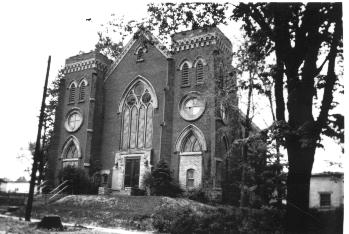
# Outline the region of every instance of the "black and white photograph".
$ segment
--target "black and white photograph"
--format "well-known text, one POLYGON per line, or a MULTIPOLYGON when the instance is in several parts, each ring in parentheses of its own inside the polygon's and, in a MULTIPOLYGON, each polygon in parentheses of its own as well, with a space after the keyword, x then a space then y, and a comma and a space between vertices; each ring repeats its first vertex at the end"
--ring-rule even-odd
POLYGON ((345 2, 307 2, 172 1, 52 0, 15 0, 0 2, 0 63, 2 67, 0 101, 0 233, 99 233, 140 234, 145 233, 206 234, 341 234, 349 232, 344 215, 344 169, 346 165, 344 135, 345 96, 344 91, 344 38, 348 38, 346 27, 345 2))

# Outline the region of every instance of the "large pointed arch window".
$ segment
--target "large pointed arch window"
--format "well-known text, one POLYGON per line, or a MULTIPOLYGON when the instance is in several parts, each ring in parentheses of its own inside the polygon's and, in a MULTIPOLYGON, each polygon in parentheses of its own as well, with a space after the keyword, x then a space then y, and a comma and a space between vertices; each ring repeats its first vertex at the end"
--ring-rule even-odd
POLYGON ((79 144, 78 140, 74 137, 70 137, 66 142, 64 145, 62 153, 63 165, 63 167, 65 167, 69 165, 72 166, 78 166, 78 162, 80 157, 81 157, 81 153, 80 151, 79 144))
POLYGON ((125 95, 123 104, 122 115, 122 128, 121 133, 122 141, 121 148, 124 150, 128 149, 141 148, 149 148, 152 146, 153 124, 153 114, 154 104, 155 98, 151 88, 145 82, 139 81, 133 85, 125 95))

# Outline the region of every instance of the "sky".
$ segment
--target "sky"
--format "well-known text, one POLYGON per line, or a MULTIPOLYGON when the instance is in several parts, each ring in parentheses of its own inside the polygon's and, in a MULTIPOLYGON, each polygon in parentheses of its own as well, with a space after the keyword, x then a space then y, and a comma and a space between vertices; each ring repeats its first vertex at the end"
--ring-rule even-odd
MULTIPOLYGON (((37 132, 38 120, 48 56, 52 56, 50 75, 50 82, 56 77, 58 70, 64 66, 65 59, 82 51, 87 52, 93 49, 98 39, 97 32, 104 29, 100 24, 106 24, 111 18, 111 14, 118 16, 124 16, 129 19, 139 19, 146 16, 146 1, 137 1, 133 0, 123 1, 109 1, 105 0, 93 1, 68 1, 64 0, 56 1, 33 1, 17 0, 12 1, 0 1, 0 28, 1 32, 0 43, 1 84, 0 101, 1 110, 0 121, 0 178, 4 177, 14 180, 23 175, 28 176, 24 171, 30 164, 30 160, 19 160, 16 156, 27 153, 28 143, 35 141, 37 132), (91 21, 85 20, 91 17, 91 21)), ((331 141, 326 141, 326 150, 318 150, 313 172, 320 172, 326 170, 343 170, 339 168, 328 168, 327 160, 341 161, 340 152, 340 147, 331 141)), ((220 28, 232 41, 242 36, 236 25, 230 25, 220 28), (233 30, 236 34, 232 35, 233 30)), ((257 121, 262 129, 270 120, 270 116, 259 116, 257 121)))

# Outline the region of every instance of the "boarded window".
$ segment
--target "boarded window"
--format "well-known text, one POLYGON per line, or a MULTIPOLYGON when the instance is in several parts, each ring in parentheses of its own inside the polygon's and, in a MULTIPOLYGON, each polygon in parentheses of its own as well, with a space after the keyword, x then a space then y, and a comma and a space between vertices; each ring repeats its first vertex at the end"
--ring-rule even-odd
POLYGON ((331 194, 329 193, 320 193, 320 206, 331 206, 331 194))
POLYGON ((194 188, 194 180, 195 182, 194 176, 195 170, 193 169, 188 169, 187 171, 187 175, 186 186, 188 189, 193 188, 194 188))
POLYGON ((85 98, 86 86, 85 82, 83 82, 80 84, 79 95, 79 100, 84 100, 85 98))
POLYGON ((70 88, 69 99, 69 103, 73 103, 75 100, 75 95, 76 89, 75 84, 72 84, 70 88))
POLYGON ((188 86, 189 84, 189 67, 187 63, 184 63, 182 67, 182 80, 181 85, 184 86, 188 86))
POLYGON ((203 63, 200 61, 199 60, 196 66, 196 81, 198 84, 203 83, 203 63))

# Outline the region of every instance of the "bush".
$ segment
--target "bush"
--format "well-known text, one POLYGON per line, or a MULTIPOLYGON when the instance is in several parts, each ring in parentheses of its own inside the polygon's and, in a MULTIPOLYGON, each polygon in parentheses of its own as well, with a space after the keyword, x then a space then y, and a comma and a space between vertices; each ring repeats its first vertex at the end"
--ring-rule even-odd
POLYGON ((182 194, 182 190, 178 184, 174 180, 171 174, 171 172, 166 162, 165 162, 161 160, 156 166, 154 170, 150 173, 146 174, 143 178, 143 183, 145 187, 150 189, 150 195, 163 196, 176 197, 182 194))
POLYGON ((188 207, 180 207, 173 209, 168 209, 168 207, 162 207, 157 210, 153 216, 153 226, 160 232, 166 232, 175 234, 184 233, 245 233, 283 233, 282 226, 283 212, 275 209, 241 209, 233 207, 215 208, 217 209, 209 209, 199 212, 193 210, 188 207))
POLYGON ((205 192, 202 188, 198 188, 200 189, 195 189, 189 190, 184 193, 184 197, 185 197, 191 200, 197 201, 203 203, 207 203, 209 202, 209 198, 207 196, 205 192))
POLYGON ((84 169, 71 166, 67 166, 60 171, 58 175, 59 180, 63 182, 63 181, 68 180, 68 186, 65 192, 71 194, 97 194, 98 192, 98 186, 93 183, 92 183, 84 169))

